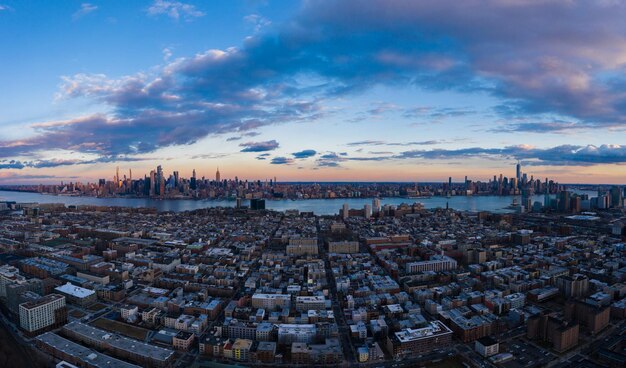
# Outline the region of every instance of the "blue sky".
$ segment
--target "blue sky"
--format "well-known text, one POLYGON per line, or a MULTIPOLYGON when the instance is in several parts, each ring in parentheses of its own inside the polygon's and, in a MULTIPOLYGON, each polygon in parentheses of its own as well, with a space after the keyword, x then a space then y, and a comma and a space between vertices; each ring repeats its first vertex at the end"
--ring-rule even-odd
POLYGON ((469 0, 460 4, 453 1, 225 1, 0 1, 0 91, 0 183, 43 182, 111 177, 116 165, 142 174, 159 164, 188 176, 194 167, 201 175, 211 176, 219 164, 223 177, 258 178, 277 176, 283 180, 386 180, 431 181, 468 175, 475 180, 484 180, 501 173, 512 175, 514 162, 521 160, 527 173, 568 182, 626 183, 626 133, 626 8, 623 2, 469 0))

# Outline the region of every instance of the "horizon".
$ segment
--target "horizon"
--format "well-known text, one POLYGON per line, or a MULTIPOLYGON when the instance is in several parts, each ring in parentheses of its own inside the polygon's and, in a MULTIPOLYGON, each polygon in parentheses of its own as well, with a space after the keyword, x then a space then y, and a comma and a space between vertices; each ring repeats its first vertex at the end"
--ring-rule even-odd
POLYGON ((192 1, 148 0, 133 2, 78 1, 50 2, 0 0, 0 56, 5 64, 0 73, 0 111, 0 186, 111 180, 117 166, 143 175, 162 163, 167 174, 177 169, 186 178, 195 167, 199 177, 213 178, 218 165, 223 177, 278 178, 280 183, 441 183, 450 177, 485 182, 497 174, 515 178, 514 165, 520 161, 525 174, 569 185, 626 185, 626 45, 626 3, 620 2, 549 1, 537 2, 489 0, 473 2, 384 0, 362 3, 353 0, 293 1, 192 1))

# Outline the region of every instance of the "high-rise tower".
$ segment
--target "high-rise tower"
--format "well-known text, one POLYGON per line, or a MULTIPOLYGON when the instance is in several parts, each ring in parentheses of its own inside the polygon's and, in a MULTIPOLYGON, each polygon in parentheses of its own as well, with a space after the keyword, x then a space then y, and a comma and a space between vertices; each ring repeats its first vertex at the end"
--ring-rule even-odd
POLYGON ((215 175, 216 179, 216 182, 220 182, 221 177, 220 174, 219 167, 217 167, 216 176, 215 175))

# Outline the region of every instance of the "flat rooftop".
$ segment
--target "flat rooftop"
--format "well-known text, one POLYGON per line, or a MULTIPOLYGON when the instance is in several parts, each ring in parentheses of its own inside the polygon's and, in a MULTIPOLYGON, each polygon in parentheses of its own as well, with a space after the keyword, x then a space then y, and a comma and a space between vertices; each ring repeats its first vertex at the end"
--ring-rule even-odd
POLYGON ((19 305, 22 307, 28 309, 32 309, 51 302, 54 301, 65 298, 64 296, 56 294, 49 294, 49 295, 41 297, 36 300, 25 302, 19 305))
POLYGON ((117 349, 132 352, 143 357, 160 361, 166 361, 174 354, 173 350, 167 349, 112 333, 75 321, 64 326, 63 328, 93 340, 105 340, 108 344, 117 349))
POLYGON ((408 328, 395 333, 396 338, 403 343, 416 340, 430 338, 439 335, 451 334, 452 330, 447 327, 446 325, 439 321, 432 321, 429 326, 421 328, 415 329, 408 328))
POLYGON ((95 291, 80 287, 74 285, 70 283, 66 284, 55 288, 56 291, 79 298, 85 298, 95 294, 95 291))
POLYGON ((62 352, 67 355, 75 357, 84 362, 88 362, 90 366, 98 368, 141 368, 138 366, 95 351, 73 342, 58 335, 52 332, 47 332, 37 337, 36 339, 62 352))
POLYGON ((253 294, 252 298, 255 299, 291 299, 291 295, 285 294, 271 294, 259 293, 255 293, 257 294, 253 294))

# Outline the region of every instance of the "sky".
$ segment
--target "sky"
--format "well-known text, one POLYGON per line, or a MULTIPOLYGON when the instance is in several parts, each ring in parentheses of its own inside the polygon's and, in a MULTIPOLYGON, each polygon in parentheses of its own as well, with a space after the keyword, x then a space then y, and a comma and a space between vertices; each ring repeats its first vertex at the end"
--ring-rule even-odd
POLYGON ((176 170, 188 178, 194 168, 201 177, 213 178, 218 166, 223 178, 262 179, 277 177, 279 181, 397 181, 424 182, 468 179, 485 181, 496 175, 514 176, 517 161, 529 176, 553 179, 563 183, 626 184, 626 1, 529 0, 404 1, 400 0, 238 1, 58 1, 0 0, 0 184, 47 183, 112 179, 117 165, 124 174, 131 168, 135 177, 142 176, 161 164, 166 174, 176 170))

